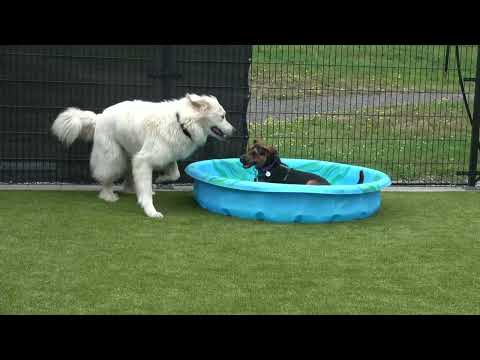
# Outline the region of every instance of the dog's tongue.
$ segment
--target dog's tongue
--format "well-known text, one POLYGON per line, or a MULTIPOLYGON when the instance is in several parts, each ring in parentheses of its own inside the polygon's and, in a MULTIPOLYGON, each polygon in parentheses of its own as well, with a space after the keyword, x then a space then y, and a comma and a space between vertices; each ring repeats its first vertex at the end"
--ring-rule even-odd
POLYGON ((211 128, 213 132, 217 135, 221 137, 225 135, 224 134, 218 127, 215 126, 211 128))

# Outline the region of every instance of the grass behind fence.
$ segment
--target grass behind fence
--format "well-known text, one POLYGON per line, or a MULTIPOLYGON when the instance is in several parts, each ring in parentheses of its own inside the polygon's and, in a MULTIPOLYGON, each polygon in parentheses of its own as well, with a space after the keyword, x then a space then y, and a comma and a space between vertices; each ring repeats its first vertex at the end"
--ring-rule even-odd
MULTIPOLYGON (((333 91, 345 89, 371 91, 413 91, 434 92, 441 91, 458 93, 459 89, 453 45, 451 48, 446 72, 446 46, 430 45, 303 45, 258 45, 253 47, 251 77, 252 95, 256 97, 281 98, 332 94, 333 91)), ((475 75, 476 46, 460 46, 462 71, 465 77, 471 77, 475 75)), ((467 84, 467 92, 472 84, 467 84)))
POLYGON ((316 159, 356 164, 376 168, 389 174, 393 181, 401 182, 446 183, 463 183, 464 178, 455 176, 456 171, 468 170, 468 152, 470 144, 470 134, 466 118, 458 115, 464 109, 462 103, 457 101, 440 100, 429 104, 398 106, 371 109, 365 108, 358 110, 351 114, 305 116, 293 119, 268 117, 265 122, 250 122, 249 127, 250 139, 259 138, 277 147, 282 157, 316 159), (436 108, 437 117, 428 116, 433 107, 436 108))
MULTIPOLYGON (((250 138, 258 137, 277 146, 284 157, 310 158, 351 163, 374 167, 388 173, 395 182, 465 184, 466 178, 455 174, 468 169, 470 126, 465 108, 459 97, 460 92, 455 55, 455 47, 451 46, 447 62, 446 56, 447 46, 430 45, 259 45, 253 47, 252 64, 250 76, 252 97, 250 111, 257 118, 249 123, 250 138), (330 110, 323 109, 316 114, 318 96, 330 96, 336 107, 330 104, 330 110), (373 99, 384 99, 384 105, 365 107, 373 99), (258 121, 259 114, 268 120, 264 122, 258 121)), ((467 79, 475 76, 477 46, 462 46, 460 50, 462 76, 467 79)), ((472 110, 474 82, 465 82, 465 88, 472 110)))

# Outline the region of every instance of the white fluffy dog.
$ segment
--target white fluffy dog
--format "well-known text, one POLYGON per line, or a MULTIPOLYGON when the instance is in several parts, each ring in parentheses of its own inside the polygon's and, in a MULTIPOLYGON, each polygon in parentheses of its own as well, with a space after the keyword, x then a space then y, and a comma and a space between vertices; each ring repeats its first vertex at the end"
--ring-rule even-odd
POLYGON ((99 114, 74 108, 68 108, 57 117, 52 126, 52 132, 64 143, 68 146, 78 138, 94 142, 90 158, 90 166, 92 175, 103 187, 98 197, 110 202, 118 201, 118 195, 113 192, 113 183, 125 175, 124 190, 135 189, 138 202, 148 217, 163 218, 162 214, 154 208, 152 196, 152 171, 157 168, 162 173, 155 181, 176 181, 180 176, 176 161, 185 159, 206 142, 209 135, 221 140, 227 139, 235 130, 225 117, 226 112, 215 97, 202 95, 188 94, 180 99, 160 102, 132 101, 125 101, 109 107, 99 114))

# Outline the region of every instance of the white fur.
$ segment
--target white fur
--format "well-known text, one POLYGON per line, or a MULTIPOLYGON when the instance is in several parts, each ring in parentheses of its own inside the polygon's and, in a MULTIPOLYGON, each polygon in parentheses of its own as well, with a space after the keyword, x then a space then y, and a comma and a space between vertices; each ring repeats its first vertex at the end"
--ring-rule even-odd
POLYGON ((69 108, 58 116, 52 127, 52 132, 64 143, 69 147, 73 142, 73 141, 79 137, 86 141, 92 141, 95 128, 96 114, 90 111, 84 111, 74 108, 69 108))
POLYGON ((162 214, 154 208, 152 196, 152 173, 154 169, 162 170, 163 174, 156 181, 176 181, 180 176, 176 161, 188 158, 196 149, 204 145, 209 135, 222 140, 233 133, 234 129, 225 118, 225 111, 214 96, 200 96, 188 93, 184 98, 156 103, 137 100, 121 102, 106 109, 100 114, 73 108, 67 109, 58 116, 52 126, 52 132, 68 146, 78 138, 93 142, 90 164, 92 175, 103 187, 98 197, 110 202, 118 200, 118 195, 113 192, 113 182, 125 176, 124 191, 135 190, 138 202, 148 217, 163 218, 162 214), (182 123, 191 135, 192 139, 185 135, 177 121, 177 112, 182 123), (221 138, 210 129, 215 126, 221 130, 225 135, 221 138))

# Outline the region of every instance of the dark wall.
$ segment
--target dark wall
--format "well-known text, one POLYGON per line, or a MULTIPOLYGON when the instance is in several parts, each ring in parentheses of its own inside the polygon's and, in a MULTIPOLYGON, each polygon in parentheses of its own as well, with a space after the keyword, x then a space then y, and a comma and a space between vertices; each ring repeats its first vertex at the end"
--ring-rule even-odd
MULTIPOLYGON (((244 149, 247 135, 245 119, 249 93, 248 84, 248 75, 252 46, 1 46, 0 51, 0 182, 20 183, 25 182, 55 182, 92 183, 88 163, 91 145, 78 141, 67 150, 50 133, 51 124, 60 111, 70 106, 100 112, 105 108, 118 102, 131 99, 156 101, 184 96, 186 92, 212 94, 216 96, 225 108, 233 125, 240 130, 231 142, 221 144, 213 140, 189 159, 179 164, 181 169, 190 162, 202 159, 236 156, 244 149)), ((189 178, 183 175, 179 182, 190 182, 189 178)))
MULTIPOLYGON (((192 92, 200 94, 211 94, 216 96, 227 112, 227 119, 237 130, 236 135, 227 142, 221 142, 209 137, 206 145, 195 153, 189 161, 179 165, 185 166, 189 162, 204 159, 234 157, 238 157, 244 152, 248 138, 246 117, 249 98, 249 85, 248 81, 252 46, 198 46, 182 46, 176 47, 174 52, 176 72, 182 76, 172 84, 174 97, 184 96, 186 92, 192 92)), ((185 175, 178 182, 192 181, 185 175)))

